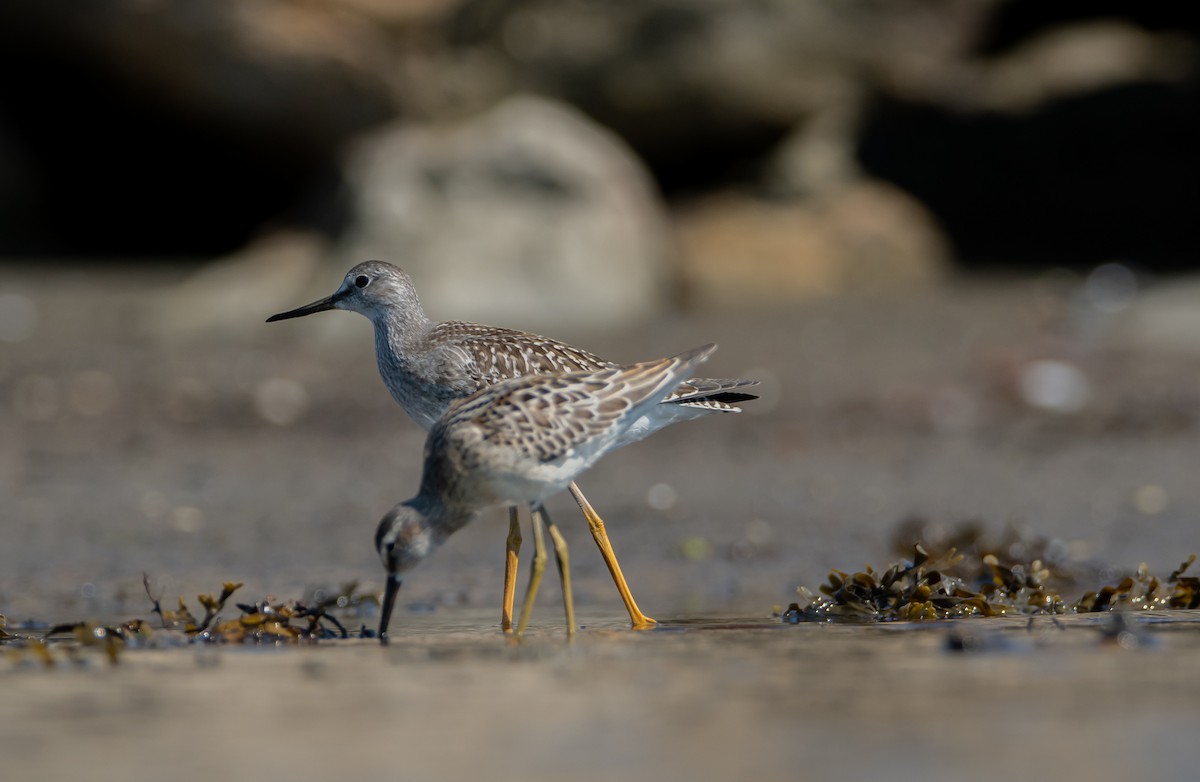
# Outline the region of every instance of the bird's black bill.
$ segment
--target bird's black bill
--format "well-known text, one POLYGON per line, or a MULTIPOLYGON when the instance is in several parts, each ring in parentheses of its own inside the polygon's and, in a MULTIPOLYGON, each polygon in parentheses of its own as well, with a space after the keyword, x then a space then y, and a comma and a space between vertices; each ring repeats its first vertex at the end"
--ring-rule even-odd
POLYGON ((401 578, 390 573, 387 579, 381 613, 378 635, 382 645, 387 645, 389 641, 387 630, 397 595, 402 583, 401 578))
POLYGON ((330 310, 335 308, 336 304, 345 294, 340 291, 333 295, 292 310, 270 316, 266 321, 268 323, 288 319, 300 317, 319 312, 330 310))

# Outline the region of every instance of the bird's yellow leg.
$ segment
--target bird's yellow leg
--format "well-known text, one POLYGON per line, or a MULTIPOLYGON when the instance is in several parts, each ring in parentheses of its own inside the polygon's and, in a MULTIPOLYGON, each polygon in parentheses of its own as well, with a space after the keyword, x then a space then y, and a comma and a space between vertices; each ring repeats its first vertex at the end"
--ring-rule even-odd
POLYGON ((585 515, 592 535, 600 551, 612 578, 624 603, 634 629, 644 629, 656 625, 656 620, 643 614, 638 607, 626 582, 615 554, 609 541, 603 520, 584 496, 578 486, 573 481, 569 488, 572 495, 585 515))
POLYGON ((543 508, 540 507, 532 513, 542 516, 554 546, 559 573, 566 618, 568 639, 573 639, 576 632, 576 627, 570 578, 570 573, 568 549, 566 541, 543 508))
POLYGON ((537 513, 533 513, 531 521, 534 541, 534 552, 531 564, 531 570, 523 603, 519 624, 516 630, 515 634, 518 639, 522 637, 527 627, 535 599, 546 563, 547 557, 544 540, 543 524, 542 517, 537 513))
POLYGON ((501 624, 501 630, 506 633, 512 633, 512 616, 518 567, 518 557, 522 541, 519 525, 518 507, 510 505, 509 512, 509 530, 506 542, 506 561, 505 566, 501 624))

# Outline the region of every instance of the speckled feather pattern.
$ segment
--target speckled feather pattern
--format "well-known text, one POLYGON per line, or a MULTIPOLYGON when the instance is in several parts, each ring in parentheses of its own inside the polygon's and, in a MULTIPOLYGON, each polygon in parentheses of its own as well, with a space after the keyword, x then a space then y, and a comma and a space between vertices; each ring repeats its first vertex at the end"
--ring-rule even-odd
POLYGON ((480 387, 491 385, 507 379, 532 374, 560 373, 599 370, 613 365, 586 351, 561 342, 525 332, 458 321, 437 323, 430 331, 426 343, 431 350, 450 345, 465 353, 469 377, 480 387))
POLYGON ((707 357, 715 347, 709 345, 674 357, 631 365, 560 375, 528 376, 502 381, 452 405, 431 431, 426 446, 426 461, 421 494, 437 496, 440 503, 473 505, 495 501, 537 502, 565 487, 572 479, 609 451, 624 444, 623 433, 677 381, 680 375, 707 357))
MULTIPOLYGON (((526 375, 600 370, 618 366, 589 352, 560 341, 527 332, 460 321, 435 322, 427 319, 409 275, 394 266, 371 260, 352 268, 337 295, 347 292, 337 307, 359 311, 370 319, 375 327, 376 354, 381 375, 395 401, 424 428, 430 429, 451 403, 501 381, 526 375), (363 276, 371 282, 358 290, 353 281, 363 276)), ((749 380, 692 378, 663 396, 664 405, 685 408, 648 415, 647 425, 636 429, 638 438, 672 422, 712 412, 737 412, 739 408, 717 397, 724 395, 739 400, 755 398, 742 390, 757 383, 749 380)))

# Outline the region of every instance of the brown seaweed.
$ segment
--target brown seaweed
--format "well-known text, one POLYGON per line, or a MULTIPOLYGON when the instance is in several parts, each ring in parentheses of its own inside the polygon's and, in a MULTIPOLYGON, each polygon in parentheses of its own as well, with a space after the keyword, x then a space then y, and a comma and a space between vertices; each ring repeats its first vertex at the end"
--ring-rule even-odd
POLYGON ((928 549, 920 531, 926 526, 914 519, 902 525, 899 535, 914 535, 918 541, 909 543, 912 559, 893 563, 881 572, 868 565, 863 572, 848 573, 834 568, 816 594, 802 586, 797 589, 799 599, 780 615, 786 623, 818 621, 840 622, 935 621, 980 616, 1058 614, 1129 610, 1184 609, 1200 607, 1200 578, 1183 575, 1196 560, 1194 553, 1164 580, 1153 576, 1145 563, 1115 584, 1103 585, 1071 603, 1061 595, 1063 588, 1076 583, 1087 568, 1074 566, 1056 553, 1063 548, 1043 538, 1032 538, 1010 528, 1005 537, 990 542, 980 525, 970 522, 948 532, 928 549), (1016 560, 1013 553, 1028 555, 1028 559, 1016 560), (1053 565, 1042 558, 1055 557, 1053 565))
MULTIPOLYGON (((174 610, 162 608, 162 594, 155 595, 148 575, 143 574, 143 585, 151 606, 150 613, 159 616, 157 629, 145 620, 136 618, 116 625, 106 625, 90 620, 54 625, 36 635, 10 630, 4 617, 0 614, 0 646, 6 647, 6 660, 14 665, 35 664, 50 667, 63 663, 80 665, 90 663, 90 650, 99 650, 108 662, 116 664, 127 648, 175 646, 194 643, 215 644, 294 645, 332 638, 349 638, 352 634, 333 613, 340 611, 354 612, 378 602, 377 596, 357 592, 357 581, 344 585, 334 594, 323 594, 312 605, 297 601, 280 601, 270 597, 246 604, 237 604, 239 616, 222 620, 229 598, 244 585, 239 582, 225 582, 218 594, 198 594, 196 601, 204 613, 199 619, 181 596, 174 610)), ((356 634, 368 638, 373 632, 363 627, 356 634)))

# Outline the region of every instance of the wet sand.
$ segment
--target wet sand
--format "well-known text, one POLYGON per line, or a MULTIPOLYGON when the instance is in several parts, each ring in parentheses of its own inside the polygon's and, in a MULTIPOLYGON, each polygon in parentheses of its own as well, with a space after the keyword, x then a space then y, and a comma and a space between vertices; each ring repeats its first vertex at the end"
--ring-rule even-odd
POLYGON ((4 674, 4 765, 9 779, 197 779, 220 778, 355 779, 804 779, 1187 779, 1195 767, 1200 687, 1190 673, 1200 642, 1196 617, 1145 631, 1140 651, 1103 640, 1093 621, 1067 618, 1059 628, 1042 618, 1030 632, 1023 621, 983 620, 995 651, 949 652, 946 627, 900 625, 866 628, 736 622, 639 632, 621 629, 618 616, 584 630, 572 646, 551 631, 514 646, 480 623, 479 611, 451 610, 437 617, 407 618, 405 638, 387 651, 365 640, 286 650, 192 649, 127 653, 115 669, 100 663, 82 670, 11 670, 4 674))
MULTIPOLYGON (((641 607, 659 619, 741 618, 735 627, 627 632, 605 569, 567 496, 549 504, 572 547, 582 633, 574 646, 562 643, 557 590, 548 578, 529 643, 512 647, 495 629, 505 525, 500 511, 460 534, 405 583, 397 642, 386 651, 365 640, 286 650, 131 650, 117 667, 5 665, 0 752, 10 779, 251 777, 610 779, 1008 778, 1031 775, 1064 779, 1187 778, 1196 762, 1197 686, 1188 672, 1200 639, 1190 616, 1146 630, 1152 640, 1134 649, 1104 641, 1088 620, 984 622, 1012 638, 978 653, 951 652, 945 628, 778 626, 769 614, 829 572, 895 560, 892 537, 902 520, 918 515, 935 534, 971 518, 998 532, 1011 523, 1061 543, 1074 559, 1110 566, 1113 577, 1143 561, 1164 576, 1198 546, 1197 355, 1130 340, 1119 320, 1080 313, 1077 298, 1044 280, 967 281, 916 294, 815 302, 781 312, 683 314, 619 334, 556 334, 617 359, 635 360, 717 340, 711 374, 762 376, 764 397, 757 410, 676 427, 610 457, 580 482, 602 514, 641 607), (1020 398, 1021 367, 1047 357, 1076 367, 1090 380, 1088 404, 1077 414, 1038 409, 1020 398)), ((346 313, 329 313, 342 337, 311 321, 266 326, 261 317, 198 338, 166 337, 144 307, 174 276, 160 271, 64 272, 4 268, 0 286, 35 303, 38 321, 30 337, 2 346, 0 441, 0 614, 49 622, 151 616, 140 578, 147 571, 168 602, 245 580, 239 599, 299 597, 355 580, 370 589, 383 575, 369 543, 377 519, 418 485, 421 435, 388 398, 376 374, 367 322, 346 313)))

